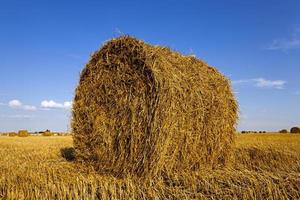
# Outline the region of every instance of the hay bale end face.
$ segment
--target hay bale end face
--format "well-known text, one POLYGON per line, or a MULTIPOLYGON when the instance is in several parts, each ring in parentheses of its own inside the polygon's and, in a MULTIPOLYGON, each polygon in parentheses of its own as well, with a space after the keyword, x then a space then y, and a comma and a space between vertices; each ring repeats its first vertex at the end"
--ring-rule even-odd
POLYGON ((128 36, 122 36, 108 42, 98 51, 93 54, 89 62, 83 70, 80 77, 80 81, 76 91, 73 108, 72 127, 77 160, 91 163, 96 169, 104 173, 108 172, 118 176, 134 175, 141 176, 155 175, 163 171, 172 172, 182 172, 188 170, 197 170, 201 168, 213 168, 225 164, 229 157, 234 137, 237 114, 237 104, 231 89, 229 81, 214 68, 210 67, 202 61, 190 56, 184 56, 165 47, 153 46, 128 36))

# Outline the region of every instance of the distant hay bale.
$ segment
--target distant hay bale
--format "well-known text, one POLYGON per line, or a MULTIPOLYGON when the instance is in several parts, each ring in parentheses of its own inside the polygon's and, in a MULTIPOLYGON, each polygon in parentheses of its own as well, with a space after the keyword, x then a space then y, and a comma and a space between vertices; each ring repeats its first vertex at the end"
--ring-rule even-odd
POLYGON ((13 137, 17 136, 18 134, 14 132, 10 132, 9 131, 8 136, 13 137))
POLYGON ((19 130, 18 135, 20 137, 28 137, 29 136, 29 132, 26 130, 19 130))
POLYGON ((280 133, 287 133, 289 132, 285 129, 283 129, 278 132, 280 133))
POLYGON ((55 134, 53 133, 48 130, 47 130, 43 132, 42 131, 42 136, 53 136, 55 134))
POLYGON ((290 131, 290 133, 300 133, 300 127, 292 127, 290 131))
POLYGON ((153 175, 165 171, 181 172, 203 168, 213 168, 224 165, 228 160, 234 138, 237 115, 237 104, 228 80, 215 69, 202 61, 190 56, 184 56, 165 47, 153 46, 128 36, 123 36, 108 42, 98 51, 93 54, 89 62, 81 73, 80 81, 75 93, 72 121, 72 129, 74 136, 74 143, 77 160, 91 163, 98 170, 105 173, 111 173, 116 176, 134 175, 141 176, 153 175))

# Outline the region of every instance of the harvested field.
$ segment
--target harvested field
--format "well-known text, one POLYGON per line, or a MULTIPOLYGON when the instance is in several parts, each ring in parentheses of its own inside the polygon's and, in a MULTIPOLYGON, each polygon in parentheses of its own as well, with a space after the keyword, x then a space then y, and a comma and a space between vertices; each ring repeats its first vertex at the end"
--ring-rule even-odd
POLYGON ((169 174, 145 181, 129 177, 121 179, 110 176, 102 176, 90 168, 84 167, 80 168, 73 162, 72 136, 34 137, 12 137, 6 136, 0 137, 0 199, 127 199, 246 199, 300 199, 300 134, 246 134, 237 136, 234 152, 234 161, 231 166, 220 170, 203 170, 176 176, 169 174))

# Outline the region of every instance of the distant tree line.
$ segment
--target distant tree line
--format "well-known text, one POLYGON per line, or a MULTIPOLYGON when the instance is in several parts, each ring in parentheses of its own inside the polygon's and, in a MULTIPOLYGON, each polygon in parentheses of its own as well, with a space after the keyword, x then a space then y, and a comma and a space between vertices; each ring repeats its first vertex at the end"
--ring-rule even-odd
POLYGON ((247 133, 268 133, 265 131, 241 131, 241 133, 244 133, 242 134, 247 133))
POLYGON ((27 130, 20 130, 17 132, 0 132, 0 136, 10 136, 12 137, 17 136, 21 137, 36 136, 40 135, 45 136, 64 136, 71 135, 71 133, 63 132, 53 132, 48 129, 46 131, 42 131, 30 132, 27 130))
MULTIPOLYGON (((280 133, 300 133, 300 127, 292 127, 289 132, 287 129, 283 129, 278 131, 280 133)), ((241 131, 241 133, 244 133, 242 134, 247 133, 266 133, 266 131, 241 131)))

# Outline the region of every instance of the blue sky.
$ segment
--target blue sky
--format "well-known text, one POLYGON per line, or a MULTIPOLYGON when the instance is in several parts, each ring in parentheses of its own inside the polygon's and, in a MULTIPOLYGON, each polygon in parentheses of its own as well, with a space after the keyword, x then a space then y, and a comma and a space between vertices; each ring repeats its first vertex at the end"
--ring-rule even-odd
POLYGON ((299 84, 300 62, 300 1, 295 0, 243 1, 238 0, 184 1, 87 1, 34 1, 0 0, 0 131, 15 131, 19 129, 27 129, 33 131, 48 129, 59 131, 69 130, 70 106, 79 77, 80 72, 92 53, 99 48, 108 39, 124 34, 129 34, 144 40, 150 43, 168 46, 185 54, 193 54, 218 69, 232 80, 234 89, 240 105, 240 115, 239 130, 276 130, 297 125, 300 126, 300 88, 299 84))

